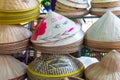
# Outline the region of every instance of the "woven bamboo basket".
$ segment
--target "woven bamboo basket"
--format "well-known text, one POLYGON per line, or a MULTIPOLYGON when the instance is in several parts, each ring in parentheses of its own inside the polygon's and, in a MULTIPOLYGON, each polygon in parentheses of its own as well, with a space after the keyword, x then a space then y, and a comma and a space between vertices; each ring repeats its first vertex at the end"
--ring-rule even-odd
POLYGON ((52 54, 45 54, 43 55, 39 58, 38 58, 31 63, 29 65, 27 70, 28 78, 30 80, 64 80, 64 77, 75 76, 80 76, 78 77, 82 76, 84 69, 84 67, 82 63, 75 58, 71 57, 73 56, 68 55, 56 54, 58 55, 52 54))
POLYGON ((87 67, 85 71, 85 76, 87 80, 102 80, 100 79, 105 80, 119 80, 120 78, 120 76, 118 76, 120 73, 120 65, 119 67, 120 63, 119 61, 120 59, 120 53, 115 50, 111 50, 113 51, 110 51, 107 55, 102 58, 100 62, 95 63, 87 67))
POLYGON ((1 70, 0 75, 0 79, 3 80, 24 80, 26 76, 26 71, 27 65, 26 65, 13 57, 9 55, 0 55, 0 64, 1 64, 0 68, 1 70))
POLYGON ((78 17, 87 15, 89 12, 88 10, 83 10, 79 12, 62 12, 55 10, 56 12, 69 18, 77 18, 78 17))
POLYGON ((32 21, 39 17, 40 13, 39 11, 39 7, 38 6, 33 9, 29 11, 21 12, 10 12, 8 11, 9 12, 0 11, 0 24, 21 24, 32 21), (3 15, 4 15, 4 16, 3 17, 3 15))
MULTIPOLYGON (((101 16, 107 12, 99 12, 90 10, 90 14, 95 15, 101 16)), ((119 16, 120 15, 120 11, 112 11, 115 15, 119 16)))
POLYGON ((33 47, 37 50, 43 53, 49 53, 52 54, 50 53, 59 54, 66 54, 73 53, 79 51, 80 51, 80 50, 82 47, 82 42, 84 41, 81 40, 67 45, 62 46, 50 47, 38 46, 37 44, 33 44, 33 47))
POLYGON ((91 2, 91 7, 94 8, 106 8, 104 7, 109 8, 111 8, 120 6, 120 1, 116 1, 112 2, 104 2, 98 3, 100 2, 97 3, 91 2))
POLYGON ((7 11, 12 12, 21 12, 28 11, 34 9, 37 5, 38 7, 38 3, 37 0, 11 0, 13 1, 9 0, 0 0, 0 13, 1 11, 5 12, 9 12, 7 11))

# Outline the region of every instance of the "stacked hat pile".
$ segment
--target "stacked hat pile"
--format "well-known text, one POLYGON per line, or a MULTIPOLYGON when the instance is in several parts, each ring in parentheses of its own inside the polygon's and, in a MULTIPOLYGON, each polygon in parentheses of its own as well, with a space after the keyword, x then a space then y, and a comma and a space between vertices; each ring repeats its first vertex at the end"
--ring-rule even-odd
POLYGON ((35 19, 39 16, 39 6, 37 1, 35 0, 0 0, 0 23, 9 24, 17 24, 29 22, 35 19))
POLYGON ((88 12, 87 8, 89 7, 88 2, 87 0, 57 0, 55 8, 55 11, 65 16, 70 18, 74 17, 78 17, 88 14, 88 12))
POLYGON ((0 80, 24 80, 26 76, 26 70, 27 66, 23 63, 19 61, 13 57, 8 55, 0 55, 0 65, 1 63, 0 68, 0 80))
POLYGON ((28 79, 31 80, 51 80, 61 80, 65 77, 72 76, 78 76, 80 77, 82 75, 84 68, 83 64, 79 61, 77 60, 73 57, 69 55, 69 53, 73 53, 79 51, 82 46, 82 42, 84 34, 80 26, 76 23, 61 15, 54 12, 48 12, 45 18, 43 18, 39 24, 37 29, 33 35, 31 39, 34 48, 39 51, 42 52, 42 56, 39 58, 33 61, 33 62, 29 64, 27 74, 28 72, 28 79))
POLYGON ((87 69, 85 71, 86 80, 120 80, 120 75, 119 77, 120 71, 120 53, 115 50, 111 50, 113 51, 110 51, 107 55, 103 57, 101 61, 93 64, 87 67, 87 69))
POLYGON ((120 1, 118 0, 92 0, 91 5, 92 8, 90 9, 90 13, 94 15, 102 16, 105 12, 110 11, 111 11, 116 15, 120 15, 120 1))
POLYGON ((108 52, 114 49, 120 51, 120 33, 119 35, 120 31, 120 19, 111 12, 108 12, 106 13, 97 21, 87 30, 85 37, 85 43, 86 47, 87 47, 89 48, 97 51, 108 52))
POLYGON ((31 32, 22 25, 19 24, 24 23, 31 21, 35 19, 39 16, 39 9, 38 4, 36 0, 0 0, 0 63, 1 61, 0 70, 1 68, 0 75, 0 80, 14 80, 12 79, 19 80, 24 80, 24 76, 26 72, 26 65, 20 62, 9 55, 3 55, 6 54, 14 54, 22 51, 27 49, 29 46, 29 40, 32 34, 31 32))

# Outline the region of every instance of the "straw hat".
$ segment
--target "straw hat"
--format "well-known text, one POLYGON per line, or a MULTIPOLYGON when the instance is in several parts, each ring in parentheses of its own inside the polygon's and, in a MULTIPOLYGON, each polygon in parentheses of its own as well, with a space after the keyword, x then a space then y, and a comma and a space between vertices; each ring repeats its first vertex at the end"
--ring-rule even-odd
POLYGON ((18 12, 13 11, 15 12, 9 11, 8 12, 6 11, 7 12, 1 11, 0 12, 0 24, 25 24, 38 18, 40 14, 39 9, 39 7, 36 7, 35 9, 28 11, 20 12, 22 11, 18 12))
POLYGON ((38 6, 38 4, 37 0, 0 0, 0 13, 2 11, 7 12, 5 11, 16 12, 21 12, 31 10, 38 6))
POLYGON ((74 35, 73 35, 69 37, 59 41, 60 40, 53 42, 49 43, 45 43, 41 44, 37 43, 33 44, 33 46, 35 49, 40 51, 44 53, 51 53, 60 54, 64 54, 73 53, 81 50, 83 41, 84 33, 81 31, 79 31, 79 32, 74 35))
POLYGON ((120 47, 119 49, 120 43, 120 33, 119 35, 120 31, 120 27, 119 29, 120 23, 120 19, 112 13, 110 11, 106 13, 98 20, 88 29, 85 35, 85 45, 89 48, 94 50, 103 51, 107 52, 113 49, 115 49, 119 51, 120 51, 120 47))
POLYGON ((20 25, 2 25, 1 23, 0 28, 0 50, 1 48, 0 53, 1 54, 5 53, 4 54, 16 53, 23 50, 27 49, 29 46, 29 39, 32 33, 28 30, 22 26, 20 25))
POLYGON ((111 8, 120 6, 120 1, 118 0, 92 0, 91 3, 92 8, 106 8, 104 7, 111 8))
POLYGON ((85 75, 87 80, 120 80, 120 75, 119 77, 120 71, 120 65, 119 67, 120 63, 120 53, 115 50, 110 51, 105 57, 104 56, 100 62, 96 63, 93 64, 88 67, 87 68, 85 71, 85 75))
POLYGON ((75 8, 88 8, 90 6, 88 5, 88 1, 86 0, 83 1, 83 0, 81 0, 81 1, 79 0, 79 3, 75 3, 78 2, 78 0, 74 0, 74 1, 73 0, 72 1, 69 1, 69 0, 57 0, 59 2, 63 4, 68 6, 75 7, 75 8), (73 1, 73 2, 72 1, 73 1))
POLYGON ((74 18, 86 15, 90 12, 86 9, 89 7, 89 6, 87 2, 88 1, 82 1, 78 0, 80 1, 76 0, 72 1, 74 0, 65 0, 61 1, 61 0, 59 2, 59 0, 56 2, 55 11, 56 12, 69 18, 74 18), (66 2, 68 3, 63 3, 66 2), (86 8, 85 6, 86 4, 86 8))
POLYGON ((26 68, 27 66, 23 63, 19 61, 11 56, 5 55, 0 55, 0 80, 24 80, 26 72, 26 68))
POLYGON ((90 14, 95 15, 101 16, 108 11, 112 11, 115 15, 120 15, 120 7, 115 7, 113 8, 91 8, 90 10, 90 14))
POLYGON ((76 23, 65 17, 61 15, 54 12, 48 12, 45 18, 44 17, 38 25, 38 28, 33 35, 31 39, 32 42, 35 43, 47 43, 55 41, 64 39, 65 38, 69 37, 77 33, 78 31, 79 33, 80 27, 77 23, 76 23))
POLYGON ((62 11, 62 10, 67 12, 68 10, 68 12, 72 11, 76 11, 77 12, 85 9, 87 8, 77 8, 65 5, 59 2, 56 2, 55 10, 59 10, 62 11))
POLYGON ((83 64, 75 58, 71 57, 73 56, 67 55, 57 55, 53 54, 49 55, 50 54, 45 54, 43 55, 39 58, 38 58, 31 63, 29 65, 27 70, 28 78, 30 80, 38 80, 36 79, 43 80, 60 80, 64 78, 64 77, 73 76, 80 76, 78 77, 82 76, 84 68, 83 64))

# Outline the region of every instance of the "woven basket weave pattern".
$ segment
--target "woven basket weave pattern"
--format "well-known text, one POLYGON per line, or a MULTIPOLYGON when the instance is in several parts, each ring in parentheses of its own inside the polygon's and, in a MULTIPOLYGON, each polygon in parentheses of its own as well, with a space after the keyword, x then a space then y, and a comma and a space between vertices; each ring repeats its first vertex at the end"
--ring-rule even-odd
POLYGON ((33 80, 31 79, 38 80, 36 79, 43 80, 48 80, 46 79, 53 80, 63 80, 64 77, 62 77, 66 75, 66 74, 70 74, 76 71, 81 68, 81 72, 75 73, 77 74, 72 74, 73 77, 73 75, 76 76, 80 76, 78 77, 82 76, 83 71, 84 69, 82 67, 83 64, 81 63, 76 59, 69 55, 70 56, 66 55, 61 55, 63 54, 57 55, 52 54, 48 55, 50 54, 46 54, 44 55, 32 62, 29 66, 30 69, 38 73, 39 74, 52 75, 54 76, 50 76, 44 77, 46 76, 39 76, 41 75, 37 76, 38 75, 34 74, 28 69, 28 72, 27 70, 29 80, 33 80), (52 77, 55 76, 57 77, 52 77), (62 76, 60 76, 61 74, 62 76))

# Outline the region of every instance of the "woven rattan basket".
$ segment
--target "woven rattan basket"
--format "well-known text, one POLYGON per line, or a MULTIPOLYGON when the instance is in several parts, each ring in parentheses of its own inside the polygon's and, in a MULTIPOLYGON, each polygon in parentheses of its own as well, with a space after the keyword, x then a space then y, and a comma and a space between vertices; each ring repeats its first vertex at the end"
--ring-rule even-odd
POLYGON ((91 7, 94 8, 106 8, 104 7, 109 8, 111 8, 120 6, 120 1, 116 1, 112 2, 104 2, 98 3, 100 2, 97 3, 91 2, 91 7))
POLYGON ((67 45, 62 46, 50 47, 38 46, 37 44, 33 44, 33 47, 37 50, 43 53, 47 53, 52 54, 50 53, 59 54, 66 54, 73 53, 79 51, 80 51, 80 50, 82 47, 82 42, 84 41, 81 40, 67 45))
POLYGON ((80 76, 78 77, 82 76, 84 68, 82 63, 75 58, 71 57, 73 56, 67 55, 63 55, 59 54, 61 55, 49 54, 45 54, 43 55, 39 58, 35 60, 31 63, 29 65, 27 70, 28 78, 30 80, 38 80, 36 79, 41 80, 62 80, 65 78, 63 77, 74 76, 80 76))

